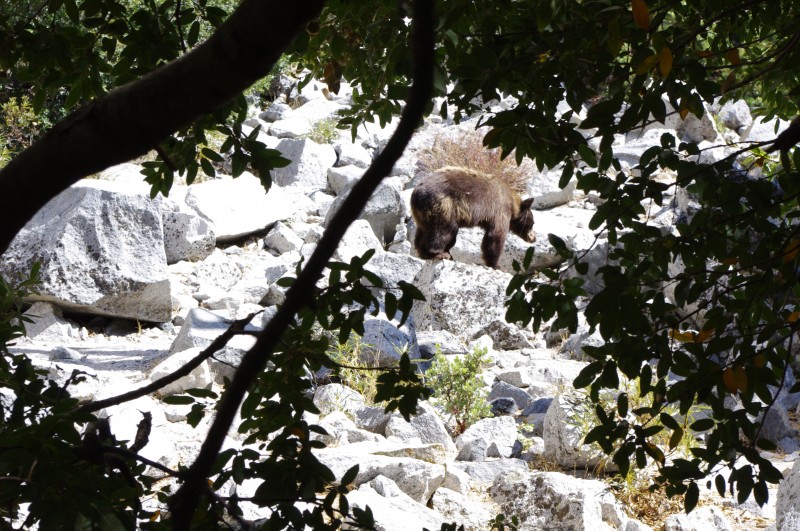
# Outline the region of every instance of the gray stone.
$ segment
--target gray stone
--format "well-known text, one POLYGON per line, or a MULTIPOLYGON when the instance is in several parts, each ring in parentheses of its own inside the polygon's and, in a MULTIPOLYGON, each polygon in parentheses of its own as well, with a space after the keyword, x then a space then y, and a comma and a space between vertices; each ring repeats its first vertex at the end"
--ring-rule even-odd
POLYGON ((448 522, 457 522, 464 527, 465 531, 486 531, 487 523, 494 518, 495 514, 488 506, 477 502, 474 498, 468 497, 461 493, 445 488, 439 488, 434 494, 431 501, 434 509, 448 522))
POLYGON ((417 330, 416 334, 421 355, 427 359, 433 358, 436 352, 438 351, 447 356, 452 355, 464 355, 468 353, 467 347, 456 335, 451 332, 443 330, 439 330, 435 331, 431 330, 425 331, 417 330))
POLYGON ((664 531, 733 531, 733 527, 727 518, 718 507, 712 506, 704 506, 695 509, 690 514, 677 514, 669 516, 664 523, 664 531))
POLYGON ((493 386, 486 399, 490 401, 500 398, 505 398, 513 400, 516 406, 521 409, 525 409, 535 400, 528 393, 518 387, 502 381, 497 381, 493 386))
POLYGON ((264 239, 264 245, 278 254, 294 251, 298 251, 303 245, 303 241, 292 229, 282 222, 277 222, 267 234, 264 239))
MULTIPOLYGON (((392 495, 387 497, 379 493, 369 485, 365 485, 348 493, 347 498, 351 506, 363 509, 369 507, 375 518, 375 530, 380 531, 394 531, 398 529, 398 523, 402 521, 402 528, 411 530, 426 529, 439 529, 444 521, 441 515, 407 496, 392 495)), ((382 488, 383 493, 388 489, 382 488)))
POLYGON ((360 355, 363 362, 380 366, 395 366, 399 361, 403 353, 407 353, 412 360, 420 359, 420 355, 416 340, 413 321, 409 319, 402 326, 398 327, 399 322, 388 320, 385 314, 381 313, 377 316, 367 316, 364 321, 364 334, 361 340, 361 346, 360 355))
POLYGON ((167 264, 173 264, 182 260, 198 261, 204 259, 212 253, 215 247, 216 239, 215 229, 213 223, 199 215, 196 211, 185 203, 186 190, 175 187, 170 198, 162 198, 160 202, 164 235, 164 242, 167 264))
MULTIPOLYGON (((359 217, 368 221, 379 241, 384 244, 393 243, 396 226, 407 217, 406 209, 400 195, 399 186, 395 186, 388 182, 381 182, 362 210, 359 217)), ((345 190, 334 201, 326 216, 325 225, 327 227, 342 204, 346 200, 349 190, 345 190)))
POLYGON ((510 275, 496 270, 483 267, 477 267, 449 260, 427 261, 413 283, 419 288, 426 300, 415 303, 412 313, 418 330, 445 330, 465 339, 471 338, 491 321, 502 318, 505 314, 505 290, 510 280, 510 275))
POLYGON ((727 101, 720 110, 718 115, 722 123, 727 127, 738 132, 747 130, 753 124, 753 119, 746 101, 742 100, 727 101))
MULTIPOLYGON (((205 348, 230 327, 232 322, 204 309, 194 308, 188 312, 180 331, 170 347, 170 354, 196 347, 205 348)), ((250 349, 256 341, 254 336, 236 335, 229 341, 226 348, 235 350, 243 353, 250 349)), ((255 332, 261 329, 251 325, 247 325, 244 329, 255 332)))
POLYGON ((288 166, 276 169, 272 171, 273 182, 280 186, 286 186, 293 185, 312 189, 323 190, 327 189, 327 170, 335 164, 336 154, 331 146, 322 146, 309 139, 284 139, 278 144, 277 149, 286 158, 292 161, 288 166))
POLYGON ((795 523, 800 523, 800 459, 797 459, 788 473, 784 473, 784 480, 779 484, 775 509, 776 513, 775 521, 778 529, 783 530, 788 520, 795 523))
POLYGON ((563 394, 557 395, 548 409, 545 417, 543 435, 545 446, 544 458, 549 461, 555 463, 564 468, 593 468, 604 464, 608 470, 612 470, 613 465, 597 446, 584 445, 582 441, 589 429, 581 429, 581 422, 590 410, 586 405, 587 399, 576 394, 565 391, 563 394))
POLYGON ((313 400, 314 404, 320 411, 320 415, 327 415, 335 411, 341 411, 347 413, 351 413, 356 411, 365 404, 364 397, 354 390, 340 384, 335 383, 318 387, 315 392, 313 400))
POLYGON ((172 308, 160 209, 146 194, 146 187, 125 185, 106 181, 84 180, 64 191, 45 205, 17 235, 0 261, 0 272, 7 278, 29 273, 34 262, 41 262, 39 294, 32 299, 52 302, 63 308, 88 313, 159 322, 170 321, 172 308))
MULTIPOLYGON (((209 365, 208 360, 204 360, 200 365, 191 371, 191 373, 161 388, 157 393, 161 396, 166 396, 181 393, 187 389, 196 388, 208 389, 212 383, 212 377, 209 365)), ((191 348, 171 355, 151 370, 150 375, 150 381, 153 382, 174 372, 185 365, 190 360, 195 357, 201 352, 202 348, 191 348)))
POLYGON ((487 461, 472 462, 462 461, 456 461, 448 465, 448 470, 459 470, 464 473, 469 477, 471 487, 483 490, 494 482, 497 477, 505 473, 526 474, 529 472, 528 464, 520 459, 513 458, 487 461))
POLYGON ((277 221, 288 218, 301 207, 308 204, 310 200, 295 191, 285 190, 274 184, 268 193, 263 187, 259 179, 246 171, 236 179, 223 178, 206 181, 189 187, 186 196, 186 203, 193 208, 204 218, 213 223, 217 241, 222 242, 231 241, 264 229, 272 225, 277 221))
POLYGON ((528 531, 541 529, 570 531, 580 529, 605 530, 619 529, 627 520, 621 507, 610 492, 607 485, 601 481, 580 479, 557 472, 527 472, 522 474, 518 473, 510 473, 499 476, 489 490, 489 494, 499 505, 504 514, 518 516, 520 523, 518 529, 528 531))
POLYGON ((355 256, 359 257, 369 250, 375 249, 376 253, 373 259, 377 258, 380 254, 384 253, 381 242, 378 240, 369 224, 366 220, 359 219, 351 224, 341 241, 334 255, 334 259, 347 263, 355 256))
POLYGON ((370 151, 360 145, 345 141, 341 141, 333 145, 338 155, 337 167, 354 166, 360 168, 366 168, 372 163, 372 155, 370 151))
POLYGON ((508 457, 512 455, 517 438, 516 424, 513 418, 506 416, 482 419, 469 426, 455 441, 456 446, 459 450, 458 460, 480 461, 493 456, 488 454, 489 445, 494 444, 499 455, 494 457, 508 457))
POLYGON ((59 361, 80 360, 85 358, 85 356, 76 350, 65 346, 58 346, 49 352, 49 359, 53 361, 59 361))
POLYGON ((354 464, 359 464, 359 470, 353 485, 358 486, 382 475, 393 480, 403 492, 419 503, 427 503, 433 493, 444 482, 445 466, 405 457, 389 457, 372 453, 380 450, 381 446, 373 443, 356 443, 350 445, 334 448, 326 448, 315 453, 319 460, 331 469, 335 476, 339 477, 354 464))
POLYGON ((353 185, 360 179, 364 172, 363 168, 349 164, 348 166, 334 167, 328 169, 327 176, 330 187, 337 197, 348 192, 353 185))
POLYGON ((45 302, 35 302, 23 315, 32 321, 24 324, 27 337, 41 341, 56 342, 63 342, 77 334, 77 329, 64 318, 60 308, 49 303, 45 302))

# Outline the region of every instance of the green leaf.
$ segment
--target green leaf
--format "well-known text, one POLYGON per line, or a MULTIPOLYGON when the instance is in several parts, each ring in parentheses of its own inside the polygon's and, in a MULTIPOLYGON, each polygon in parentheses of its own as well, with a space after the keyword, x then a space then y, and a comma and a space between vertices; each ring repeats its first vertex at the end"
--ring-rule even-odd
POLYGON ((699 488, 695 482, 691 482, 688 486, 687 491, 685 495, 684 505, 684 509, 687 514, 691 512, 696 506, 698 502, 699 498, 699 488))
POLYGON ((604 361, 595 361, 583 368, 573 382, 573 386, 577 389, 586 387, 592 383, 597 375, 603 370, 604 365, 604 361))

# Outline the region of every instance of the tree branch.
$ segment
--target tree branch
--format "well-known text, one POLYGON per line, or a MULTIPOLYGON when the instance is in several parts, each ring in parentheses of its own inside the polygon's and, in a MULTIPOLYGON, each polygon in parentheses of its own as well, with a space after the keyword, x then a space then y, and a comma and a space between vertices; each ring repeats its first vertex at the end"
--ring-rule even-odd
POLYGON ((218 404, 217 414, 195 461, 186 472, 186 479, 175 495, 171 505, 174 530, 188 530, 199 502, 204 493, 204 486, 233 420, 247 391, 273 355, 276 346, 300 309, 308 302, 308 297, 349 226, 358 216, 369 198, 400 157, 430 103, 433 80, 434 20, 432 0, 416 0, 413 5, 413 39, 414 77, 408 100, 396 130, 383 151, 375 160, 352 190, 337 212, 312 256, 287 294, 285 302, 263 331, 254 347, 244 356, 230 384, 218 404))
POLYGON ((83 177, 143 154, 156 146, 171 133, 189 124, 197 117, 210 112, 229 101, 266 74, 291 42, 321 10, 324 0, 244 0, 225 23, 204 43, 191 52, 138 80, 118 88, 76 111, 60 122, 0 171, 0 209, 4 221, 0 226, 0 253, 5 252, 13 238, 41 207, 65 189, 83 177))

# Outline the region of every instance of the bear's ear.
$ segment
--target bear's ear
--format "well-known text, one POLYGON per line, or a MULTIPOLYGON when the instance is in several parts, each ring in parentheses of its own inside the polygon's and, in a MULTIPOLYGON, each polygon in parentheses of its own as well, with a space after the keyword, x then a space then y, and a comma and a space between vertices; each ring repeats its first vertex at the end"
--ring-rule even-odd
POLYGON ((532 206, 534 199, 535 198, 531 197, 530 198, 523 200, 520 205, 520 209, 523 210, 530 209, 532 206))

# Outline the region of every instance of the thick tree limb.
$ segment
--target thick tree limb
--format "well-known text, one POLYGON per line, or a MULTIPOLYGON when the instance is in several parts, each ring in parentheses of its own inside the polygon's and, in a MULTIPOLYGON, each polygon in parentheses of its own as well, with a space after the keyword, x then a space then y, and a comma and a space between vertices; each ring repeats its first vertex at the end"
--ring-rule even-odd
POLYGON ((226 391, 218 404, 217 414, 195 461, 186 472, 184 483, 177 492, 171 505, 173 529, 190 530, 193 515, 204 492, 206 481, 236 414, 247 391, 273 355, 276 346, 302 306, 307 303, 307 299, 350 224, 358 217, 368 199, 402 154, 430 103, 433 80, 434 22, 432 0, 415 0, 413 22, 414 78, 409 97, 396 130, 385 148, 353 188, 345 201, 340 207, 302 272, 287 294, 286 300, 261 334, 253 348, 247 352, 226 391))
POLYGON ((207 41, 188 54, 141 79, 119 88, 81 108, 57 124, 33 145, 12 160, 0 173, 0 211, 4 217, 0 229, 0 254, 6 251, 13 238, 31 217, 51 199, 81 178, 146 153, 170 134, 229 101, 258 79, 266 75, 288 45, 321 10, 324 0, 243 0, 239 7, 207 41))

